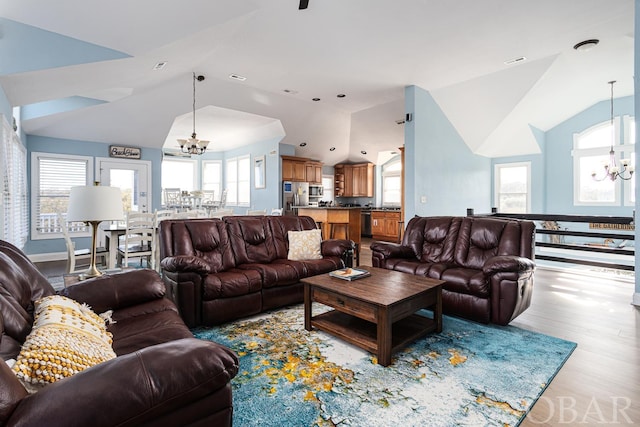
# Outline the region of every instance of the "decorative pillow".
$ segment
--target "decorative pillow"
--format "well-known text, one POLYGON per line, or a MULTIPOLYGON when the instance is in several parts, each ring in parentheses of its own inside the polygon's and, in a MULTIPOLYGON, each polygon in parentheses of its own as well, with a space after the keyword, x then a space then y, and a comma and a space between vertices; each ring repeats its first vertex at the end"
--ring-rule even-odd
POLYGON ((314 230, 294 231, 288 231, 289 248, 288 259, 293 260, 303 260, 322 259, 321 250, 321 229, 312 229, 314 230))
POLYGON ((57 381, 100 363, 116 357, 111 345, 113 336, 106 331, 105 320, 96 314, 86 305, 65 297, 56 295, 42 298, 35 302, 34 322, 32 330, 26 339, 12 369, 28 391, 33 393, 47 384, 57 381))

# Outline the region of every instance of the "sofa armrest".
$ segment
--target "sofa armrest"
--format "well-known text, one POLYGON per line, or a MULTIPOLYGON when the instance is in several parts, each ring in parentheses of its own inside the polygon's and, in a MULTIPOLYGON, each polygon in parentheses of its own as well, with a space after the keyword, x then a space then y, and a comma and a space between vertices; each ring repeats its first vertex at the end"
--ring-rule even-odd
POLYGON ((100 313, 130 306, 165 297, 165 287, 160 276, 156 271, 148 269, 139 269, 116 274, 105 275, 77 283, 60 291, 60 295, 66 296, 79 302, 88 304, 95 312, 100 313))
POLYGON ((211 269, 209 264, 203 259, 197 256, 185 255, 178 255, 164 258, 161 262, 162 269, 171 272, 192 272, 202 275, 210 273, 211 269))
POLYGON ((500 272, 511 272, 520 273, 529 271, 535 269, 535 262, 527 258, 515 256, 495 256, 486 261, 483 267, 483 272, 486 276, 490 276, 500 272))
POLYGON ((329 239, 321 241, 321 252, 322 256, 330 256, 343 257, 345 253, 353 249, 353 243, 351 240, 339 239, 329 239))
POLYGON ((377 254, 383 259, 394 258, 404 258, 406 259, 417 258, 416 254, 411 247, 406 246, 396 243, 375 241, 371 243, 370 247, 371 251, 377 254))
POLYGON ((22 399, 8 421, 8 425, 37 426, 88 426, 92 425, 115 426, 152 425, 154 420, 199 400, 226 386, 238 371, 238 358, 232 351, 218 344, 193 338, 187 338, 153 346, 110 360, 48 386, 36 393, 22 399))

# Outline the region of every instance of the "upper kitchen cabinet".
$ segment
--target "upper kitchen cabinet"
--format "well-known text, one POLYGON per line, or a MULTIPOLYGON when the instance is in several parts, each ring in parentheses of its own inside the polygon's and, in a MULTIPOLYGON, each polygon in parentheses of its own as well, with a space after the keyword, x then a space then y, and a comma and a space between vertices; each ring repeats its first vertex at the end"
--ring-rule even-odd
POLYGON ((374 189, 374 163, 362 163, 360 164, 341 164, 335 165, 336 176, 336 180, 344 181, 342 195, 336 190, 336 196, 349 197, 373 197, 374 189))
POLYGON ((322 184, 322 164, 323 163, 306 158, 291 156, 281 156, 282 160, 282 177, 283 181, 303 182, 307 182, 315 184, 322 184))
POLYGON ((282 156, 282 177, 283 181, 306 182, 306 165, 307 159, 290 156, 282 156))
POLYGON ((305 164, 305 171, 306 181, 310 183, 317 184, 322 184, 322 163, 314 161, 307 161, 305 164))

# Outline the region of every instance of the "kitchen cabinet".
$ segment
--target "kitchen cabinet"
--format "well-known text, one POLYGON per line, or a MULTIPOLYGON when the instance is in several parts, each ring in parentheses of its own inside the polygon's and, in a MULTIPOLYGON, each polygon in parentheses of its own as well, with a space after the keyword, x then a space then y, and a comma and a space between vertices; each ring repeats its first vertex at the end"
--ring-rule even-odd
POLYGON ((283 181, 306 182, 322 184, 322 163, 306 158, 291 156, 281 156, 282 160, 282 177, 283 181))
POLYGON ((334 169, 334 195, 337 197, 343 197, 345 190, 345 183, 344 166, 336 165, 334 169))
POLYGON ((343 181, 341 188, 343 188, 342 194, 339 193, 336 185, 336 196, 341 197, 373 197, 374 187, 374 164, 370 163, 364 163, 360 164, 340 164, 335 166, 336 181, 343 181))
POLYGON ((322 184, 322 162, 315 162, 305 162, 305 171, 306 181, 310 183, 317 184, 322 184))
POLYGON ((371 228, 373 239, 395 242, 399 242, 399 223, 401 220, 401 211, 371 211, 371 228))

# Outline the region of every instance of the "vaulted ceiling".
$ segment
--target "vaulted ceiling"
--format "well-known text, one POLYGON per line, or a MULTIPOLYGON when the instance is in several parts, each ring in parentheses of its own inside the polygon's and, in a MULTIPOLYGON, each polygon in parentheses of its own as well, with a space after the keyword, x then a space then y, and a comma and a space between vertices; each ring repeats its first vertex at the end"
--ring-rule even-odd
POLYGON ((544 131, 609 96, 608 80, 617 80, 616 97, 633 94, 634 1, 630 0, 452 0, 310 0, 308 10, 298 10, 298 0, 186 0, 174 2, 147 0, 102 2, 81 0, 46 1, 42 0, 0 1, 0 83, 12 105, 24 106, 23 128, 27 134, 155 148, 176 148, 175 139, 188 137, 192 130, 192 71, 207 77, 196 85, 196 129, 199 138, 212 140, 209 150, 223 150, 271 138, 296 146, 298 155, 319 159, 329 164, 347 160, 377 161, 378 152, 394 151, 402 142, 403 126, 395 123, 404 117, 404 87, 413 84, 429 91, 473 152, 491 157, 539 152, 531 127, 544 131), (574 44, 595 37, 601 42, 587 53, 574 50, 574 44), (510 65, 504 63, 519 57, 527 58, 510 65), (231 73, 247 78, 243 81, 230 78, 231 73), (154 70, 155 63, 166 62, 162 69, 154 70))

